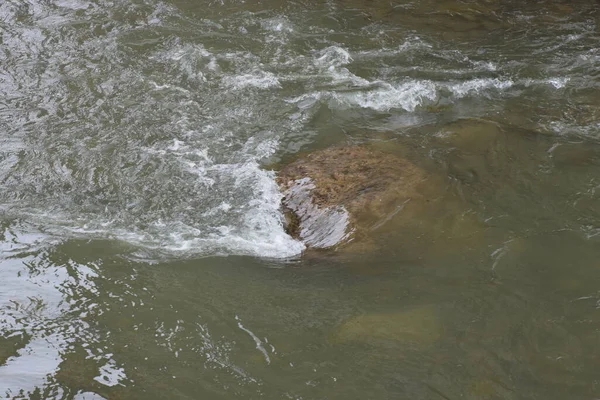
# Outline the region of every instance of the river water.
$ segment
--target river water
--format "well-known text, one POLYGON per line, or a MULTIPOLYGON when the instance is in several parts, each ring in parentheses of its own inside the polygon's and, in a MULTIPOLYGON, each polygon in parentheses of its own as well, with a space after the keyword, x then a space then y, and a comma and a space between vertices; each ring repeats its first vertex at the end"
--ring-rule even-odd
POLYGON ((164 0, 1 0, 0 17, 0 395, 10 398, 55 399, 591 399, 600 398, 600 6, 596 1, 460 1, 304 0, 296 1, 164 0), (284 232, 274 169, 296 155, 340 144, 365 144, 405 156, 435 176, 441 192, 432 211, 408 229, 389 223, 385 233, 376 238, 379 250, 310 252, 284 232))

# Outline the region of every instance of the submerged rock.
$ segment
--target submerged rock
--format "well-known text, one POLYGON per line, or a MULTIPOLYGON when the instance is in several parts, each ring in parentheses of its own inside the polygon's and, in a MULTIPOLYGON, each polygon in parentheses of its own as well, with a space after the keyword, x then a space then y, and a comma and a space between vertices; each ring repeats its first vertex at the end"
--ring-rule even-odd
POLYGON ((439 317, 437 308, 430 305, 423 305, 396 312, 359 315, 345 320, 334 332, 331 339, 334 343, 361 342, 375 344, 390 341, 410 345, 427 346, 436 342, 442 336, 443 326, 439 317))
POLYGON ((312 153, 284 167, 278 174, 278 181, 284 193, 283 205, 288 233, 313 248, 329 248, 362 237, 384 225, 413 200, 424 198, 419 188, 426 179, 427 173, 406 159, 362 146, 351 146, 330 148, 312 153))

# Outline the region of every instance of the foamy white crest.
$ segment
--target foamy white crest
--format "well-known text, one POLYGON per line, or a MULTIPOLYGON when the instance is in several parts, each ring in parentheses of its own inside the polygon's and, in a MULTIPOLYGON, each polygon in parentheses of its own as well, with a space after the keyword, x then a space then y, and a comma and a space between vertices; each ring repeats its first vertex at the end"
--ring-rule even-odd
POLYGON ((459 83, 448 85, 448 89, 458 98, 464 97, 473 93, 478 94, 483 90, 492 88, 502 90, 512 87, 515 83, 511 80, 502 80, 495 78, 494 79, 488 78, 482 78, 480 79, 474 79, 459 83))
POLYGON ((283 17, 276 17, 274 18, 268 19, 261 21, 261 26, 262 24, 263 29, 270 31, 277 32, 293 32, 293 26, 287 18, 283 17))
POLYGON ((582 125, 560 121, 551 121, 547 126, 547 128, 559 135, 571 135, 592 138, 600 138, 600 122, 593 123, 586 125, 582 125))
POLYGON ((319 101, 323 97, 321 92, 311 93, 302 95, 295 98, 289 99, 288 102, 296 104, 298 108, 302 110, 309 109, 319 101))
MULTIPOLYGON (((518 84, 531 85, 533 81, 515 82, 511 80, 504 80, 496 78, 482 78, 469 80, 461 82, 437 82, 426 80, 412 80, 397 84, 378 81, 372 82, 356 77, 351 81, 361 89, 344 91, 323 91, 305 94, 286 101, 296 104, 299 110, 303 112, 311 108, 321 100, 329 101, 330 105, 335 108, 350 108, 354 107, 367 108, 383 112, 393 109, 403 109, 410 112, 414 111, 417 107, 436 101, 446 92, 450 92, 453 98, 458 99, 469 96, 484 94, 488 91, 504 91, 513 87, 518 84)), ((540 84, 549 84, 556 88, 562 88, 568 80, 554 78, 536 82, 540 84)))
POLYGON ((91 5, 88 1, 76 0, 56 0, 55 3, 57 6, 74 10, 87 9, 91 5))
POLYGON ((551 78, 539 79, 524 79, 518 82, 526 87, 537 85, 549 85, 557 89, 561 89, 565 87, 570 80, 570 78, 566 77, 549 77, 551 78))
POLYGON ((333 67, 349 64, 352 60, 351 56, 347 50, 343 48, 335 46, 331 46, 324 49, 318 52, 315 58, 315 65, 328 67, 335 66, 333 67))
POLYGON ((472 61, 472 64, 479 69, 495 72, 498 68, 495 63, 488 61, 472 61))
POLYGON ((218 68, 216 59, 211 52, 205 49, 203 45, 195 45, 187 44, 182 46, 176 46, 170 50, 152 55, 152 59, 174 63, 176 66, 186 77, 203 82, 207 81, 206 75, 218 68))
POLYGON ((203 256, 219 254, 226 255, 232 254, 276 258, 286 258, 300 254, 305 246, 285 233, 280 209, 281 195, 273 171, 266 171, 260 166, 259 161, 273 154, 279 146, 274 133, 266 131, 256 136, 249 138, 237 152, 231 155, 239 161, 232 163, 216 163, 209 149, 195 149, 183 141, 177 140, 161 145, 162 149, 145 149, 151 154, 157 153, 162 157, 174 157, 183 170, 195 175, 192 179, 197 187, 203 187, 208 191, 232 193, 232 198, 226 194, 217 202, 207 201, 205 207, 195 210, 191 207, 182 212, 190 218, 183 217, 178 213, 161 217, 149 224, 140 227, 135 224, 125 226, 119 218, 103 219, 95 215, 82 218, 82 223, 73 222, 68 215, 60 216, 55 213, 44 215, 37 213, 35 217, 44 221, 44 225, 58 236, 107 237, 124 241, 154 251, 164 256, 203 256), (206 218, 196 218, 201 215, 206 218))
POLYGON ((333 84, 339 84, 347 82, 352 84, 352 86, 367 86, 371 84, 371 82, 365 79, 361 78, 350 72, 347 68, 341 67, 332 67, 327 70, 333 79, 333 84))
POLYGON ((422 48, 431 49, 432 45, 426 42, 419 37, 417 36, 411 36, 406 39, 404 43, 401 44, 398 48, 399 52, 404 52, 410 50, 422 48))
POLYGON ((242 153, 247 154, 247 160, 260 160, 268 157, 274 154, 279 146, 279 140, 275 138, 264 140, 260 140, 255 137, 250 137, 246 142, 243 147, 242 153))
POLYGON ((277 88, 281 86, 279 80, 273 73, 258 70, 248 74, 239 75, 233 76, 229 76, 222 78, 225 85, 234 89, 243 89, 249 87, 259 88, 260 89, 277 88))
POLYGON ((91 392, 79 392, 74 396, 73 400, 106 400, 105 398, 95 393, 91 392))
POLYGON ((180 221, 156 221, 151 231, 138 231, 108 226, 105 230, 97 227, 95 229, 81 228, 81 234, 109 235, 143 247, 178 256, 182 253, 195 256, 236 254, 272 258, 288 258, 301 254, 305 246, 285 233, 280 208, 282 195, 276 182, 274 171, 264 171, 255 159, 239 164, 218 164, 201 169, 206 172, 219 171, 235 177, 235 187, 251 189, 241 216, 229 203, 223 202, 213 208, 203 212, 202 216, 227 216, 230 212, 235 211, 238 219, 231 225, 211 226, 208 232, 180 221))
MULTIPOLYGON (((276 258, 294 256, 299 254, 306 248, 302 243, 293 239, 283 231, 283 223, 280 208, 282 195, 276 182, 274 171, 263 171, 257 163, 251 163, 246 169, 241 171, 239 176, 243 179, 245 174, 249 174, 251 179, 256 180, 254 191, 255 197, 249 202, 250 212, 246 213, 244 224, 246 228, 246 236, 245 241, 249 243, 253 252, 260 251, 259 255, 276 258)), ((238 245, 244 243, 238 241, 238 245)))
POLYGON ((356 57, 365 58, 371 58, 392 57, 400 55, 414 50, 425 49, 428 51, 434 46, 424 41, 418 36, 409 36, 402 44, 395 48, 378 48, 370 50, 362 50, 355 53, 356 57))
POLYGON ((569 81, 569 77, 563 77, 559 78, 551 78, 547 79, 547 82, 557 89, 560 89, 566 86, 566 85, 569 81))
POLYGON ((435 84, 430 81, 411 81, 395 86, 385 83, 383 83, 374 89, 363 91, 341 92, 332 92, 332 98, 343 106, 358 106, 364 108, 369 108, 378 111, 387 111, 393 108, 400 108, 409 111, 413 111, 426 100, 434 101, 437 97, 437 92, 435 84))
POLYGON ((219 213, 226 213, 231 210, 232 206, 228 203, 226 202, 222 202, 221 204, 202 213, 202 216, 207 217, 213 216, 219 213))

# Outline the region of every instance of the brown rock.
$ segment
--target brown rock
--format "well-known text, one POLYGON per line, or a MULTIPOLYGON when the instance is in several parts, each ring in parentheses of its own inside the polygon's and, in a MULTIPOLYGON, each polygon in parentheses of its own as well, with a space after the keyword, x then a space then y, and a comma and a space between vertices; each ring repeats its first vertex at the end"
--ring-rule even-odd
POLYGON ((351 146, 330 148, 312 153, 284 167, 278 174, 278 181, 284 193, 283 205, 286 216, 288 233, 303 241, 308 247, 325 248, 336 246, 358 238, 364 238, 368 233, 381 227, 412 202, 423 197, 420 187, 427 177, 426 172, 406 159, 362 146, 351 146))

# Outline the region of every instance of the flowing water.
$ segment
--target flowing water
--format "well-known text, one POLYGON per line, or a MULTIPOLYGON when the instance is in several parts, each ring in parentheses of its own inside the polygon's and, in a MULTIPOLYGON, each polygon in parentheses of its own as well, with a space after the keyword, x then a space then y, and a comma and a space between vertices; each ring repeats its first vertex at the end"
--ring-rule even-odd
POLYGON ((0 0, 0 395, 10 398, 69 399, 600 399, 600 3, 593 0, 564 1, 300 0, 295 2, 226 0, 0 0), (284 233, 274 168, 305 152, 348 143, 363 143, 406 157, 433 176, 441 193, 430 212, 408 228, 386 220, 385 234, 377 235, 378 250, 304 252, 304 246, 284 233))

